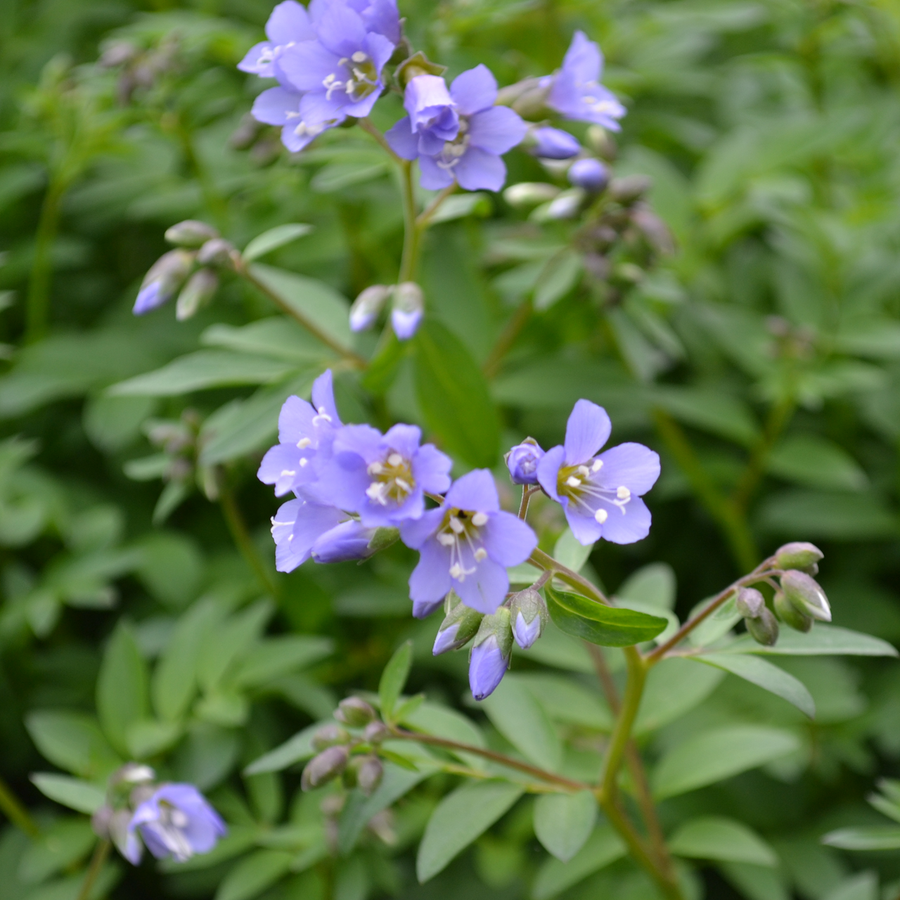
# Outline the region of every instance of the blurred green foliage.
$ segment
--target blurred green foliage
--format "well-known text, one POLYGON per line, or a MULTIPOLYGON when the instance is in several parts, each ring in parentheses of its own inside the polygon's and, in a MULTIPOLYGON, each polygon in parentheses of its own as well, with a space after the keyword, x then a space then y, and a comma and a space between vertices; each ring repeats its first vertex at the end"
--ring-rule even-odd
MULTIPOLYGON (((515 666, 497 697, 526 709, 533 727, 523 738, 495 703, 462 715, 465 661, 429 655, 437 622, 411 620, 405 585, 413 555, 398 545, 370 561, 276 575, 266 523, 276 506, 253 475, 287 394, 304 392, 333 357, 247 283, 226 279, 213 306, 181 324, 168 308, 136 321, 129 311, 142 276, 164 249, 163 230, 185 217, 210 222, 239 247, 277 224, 311 223, 313 232, 266 254, 254 274, 312 315, 333 340, 349 344, 345 297, 395 277, 403 230, 393 173, 364 134, 332 132, 297 159, 246 116, 258 86, 234 68, 271 11, 262 0, 6 0, 0 21, 0 322, 3 375, 0 379, 0 776, 23 808, 0 836, 0 899, 74 900, 92 842, 84 817, 62 813, 45 795, 90 813, 102 779, 124 759, 143 759, 206 790, 232 830, 213 855, 156 870, 108 864, 94 896, 361 900, 366 897, 655 897, 602 824, 566 866, 539 850, 529 801, 496 784, 459 787, 455 778, 392 770, 393 797, 349 814, 297 789, 310 734, 284 746, 292 734, 325 718, 347 690, 377 690, 380 671, 402 640, 413 639, 412 688, 428 697, 409 722, 467 741, 589 771, 610 720, 588 660, 549 636, 515 666), (416 885, 414 850, 437 803, 483 811, 484 835, 431 883, 416 885), (278 746, 279 759, 244 768, 278 746)), ((617 440, 636 438, 662 453, 663 477, 649 498, 655 527, 642 544, 597 547, 586 567, 619 597, 685 613, 788 539, 815 540, 826 553, 821 575, 839 625, 900 641, 900 103, 900 10, 888 0, 838 1, 411 0, 400 4, 415 45, 456 72, 484 61, 504 84, 556 68, 576 27, 602 43, 607 82, 628 104, 614 173, 651 176, 650 202, 675 239, 653 267, 638 245, 623 244, 600 280, 573 250, 565 222, 536 226, 497 197, 487 197, 431 230, 421 265, 430 321, 414 352, 387 345, 365 377, 342 371, 337 396, 345 421, 417 421, 467 465, 494 465, 500 450, 530 433, 548 447, 560 439, 572 402, 583 396, 609 409, 617 440), (447 404, 436 375, 450 358, 474 399, 447 404)), ((719 668, 672 660, 650 684, 636 731, 655 769, 664 827, 678 857, 699 861, 693 889, 709 898, 895 900, 900 872, 897 853, 850 854, 819 844, 826 830, 885 827, 864 800, 879 776, 897 777, 900 760, 900 670, 890 659, 773 658, 813 698, 816 720, 719 668), (734 745, 744 753, 717 783, 684 781, 679 758, 717 760, 734 745)), ((511 153, 510 183, 547 177, 528 155, 511 153)), ((564 528, 555 507, 535 505, 548 550, 564 528)), ((454 854, 437 840, 432 871, 454 854)), ((369 357, 376 343, 365 335, 353 347, 369 357)), ((543 811, 577 823, 578 809, 543 811)))

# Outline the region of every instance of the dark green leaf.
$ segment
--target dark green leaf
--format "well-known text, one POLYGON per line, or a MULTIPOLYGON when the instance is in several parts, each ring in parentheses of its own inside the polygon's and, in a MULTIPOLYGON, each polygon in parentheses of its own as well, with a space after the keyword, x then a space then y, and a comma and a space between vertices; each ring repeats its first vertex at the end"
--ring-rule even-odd
POLYGON ((293 853, 277 850, 259 850, 245 858, 229 871, 221 883, 215 895, 215 900, 251 900, 277 881, 288 872, 294 857, 293 853))
POLYGON ((759 645, 748 635, 743 635, 727 647, 728 653, 751 653, 775 655, 838 655, 861 656, 898 656, 898 651, 890 644, 883 640, 838 626, 821 623, 816 623, 812 630, 805 634, 782 628, 777 644, 769 647, 759 645))
POLYGON ((672 853, 683 857, 748 863, 763 866, 778 866, 778 859, 771 847, 746 825, 724 817, 711 816, 691 820, 680 827, 669 840, 669 846, 672 853))
POLYGON ((569 862, 584 845, 593 830, 597 817, 598 806, 596 797, 589 791, 585 790, 575 794, 551 794, 540 796, 536 800, 534 810, 534 827, 537 838, 550 853, 564 863, 569 862))
POLYGON ((43 794, 54 801, 77 811, 91 815, 95 812, 104 804, 106 795, 105 789, 92 783, 65 776, 48 773, 37 773, 30 776, 31 780, 43 794))
POLYGON ((134 637, 127 625, 120 622, 106 647, 97 682, 97 709, 100 722, 109 741, 123 755, 129 755, 127 736, 129 728, 137 721, 149 717, 148 690, 148 679, 146 666, 134 637))
POLYGON ((839 829, 828 833, 822 838, 822 842, 830 846, 848 850, 900 850, 900 827, 894 826, 871 826, 865 827, 839 829))
POLYGON ((531 894, 532 900, 548 900, 559 895, 585 878, 625 856, 626 848, 621 839, 609 825, 602 825, 596 829, 582 848, 572 859, 565 863, 555 859, 550 859, 541 866, 534 881, 531 894))
POLYGON ((305 224, 292 223, 281 225, 271 229, 251 240, 241 255, 245 262, 249 263, 307 234, 312 230, 312 226, 305 224))
POLYGON ((42 755, 58 767, 84 777, 106 774, 122 762, 107 742, 94 719, 83 714, 62 710, 52 711, 47 710, 30 713, 26 718, 26 724, 29 734, 42 755))
POLYGON ((397 649, 387 664, 381 676, 379 687, 379 696, 381 712, 386 721, 390 721, 396 705, 404 686, 410 670, 412 657, 412 645, 408 640, 397 649))

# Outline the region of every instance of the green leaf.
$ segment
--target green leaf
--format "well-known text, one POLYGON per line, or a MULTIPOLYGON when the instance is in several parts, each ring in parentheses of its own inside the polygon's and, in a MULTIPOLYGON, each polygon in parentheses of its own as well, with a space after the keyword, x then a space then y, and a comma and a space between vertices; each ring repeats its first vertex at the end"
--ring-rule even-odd
POLYGON ((172 722, 160 722, 152 720, 142 720, 132 724, 128 730, 127 741, 131 758, 142 759, 156 755, 171 748, 180 738, 184 732, 180 723, 172 722))
POLYGON ((350 346, 352 336, 349 326, 349 303, 339 292, 323 282, 266 265, 255 264, 250 267, 251 274, 279 296, 292 308, 342 346, 350 346))
POLYGON ((527 760, 543 768, 553 771, 558 770, 562 757, 562 744, 554 726, 543 709, 525 685, 513 675, 508 675, 496 690, 480 704, 495 727, 527 760))
POLYGON ((900 827, 894 826, 871 826, 839 829, 828 833, 821 839, 824 844, 847 850, 900 850, 900 827))
POLYGON ((395 652, 387 664, 382 674, 379 685, 379 696, 381 712, 385 721, 390 721, 396 705, 407 679, 410 670, 412 658, 412 645, 410 641, 405 641, 395 652))
POLYGON ((414 340, 414 368, 416 396, 428 426, 437 436, 445 449, 473 466, 490 467, 496 463, 500 437, 498 416, 490 396, 486 379, 462 342, 441 324, 426 317, 414 340))
POLYGON ((106 793, 104 788, 89 782, 65 776, 48 773, 36 773, 29 776, 32 782, 49 799, 82 813, 91 815, 99 809, 105 803, 106 793))
POLYGON ((273 228, 261 234, 252 240, 243 251, 242 255, 244 262, 249 263, 273 251, 306 235, 312 230, 312 226, 306 224, 288 223, 273 228))
POLYGON ((580 543, 574 536, 570 528, 566 528, 555 543, 552 555, 558 562, 576 572, 580 572, 584 566, 594 548, 593 544, 586 546, 580 543))
POLYGON ((772 655, 840 655, 863 656, 899 656, 897 649, 884 640, 838 626, 821 623, 816 623, 812 630, 805 634, 782 628, 778 641, 774 647, 759 646, 749 635, 742 635, 727 647, 727 653, 750 653, 772 655))
POLYGON ((560 629, 568 634, 602 646, 625 647, 651 640, 666 628, 669 620, 627 609, 606 606, 573 593, 558 591, 548 585, 545 590, 551 618, 560 629))
POLYGON ((800 742, 796 735, 783 730, 764 726, 739 725, 722 727, 705 731, 679 744, 665 754, 657 766, 652 779, 654 795, 661 799, 681 794, 725 779, 775 760, 799 749, 800 742))
MULTIPOLYGON (((551 720, 565 724, 581 726, 585 728, 607 732, 611 730, 613 722, 612 715, 608 707, 596 689, 569 677, 549 673, 528 672, 515 674, 515 679, 524 684, 542 707, 551 720)), ((580 646, 572 642, 574 648, 580 646)))
POLYGON ((739 863, 723 861, 719 867, 728 880, 736 886, 741 896, 751 900, 791 900, 792 894, 788 887, 785 877, 780 870, 766 866, 759 866, 747 863, 739 863))
POLYGON ((838 445, 819 436, 809 434, 789 436, 780 441, 769 454, 766 465, 770 473, 796 483, 826 489, 856 491, 863 490, 869 485, 866 473, 852 457, 838 445))
POLYGON ((447 197, 430 220, 430 225, 435 225, 444 222, 455 220, 473 215, 483 217, 490 215, 492 207, 489 195, 483 192, 473 192, 447 197))
POLYGON ((197 678, 202 689, 208 692, 213 691, 229 675, 236 663, 243 659, 259 639, 275 610, 269 601, 260 601, 231 617, 226 621, 207 631, 197 660, 197 678))
POLYGON ((583 846, 593 831, 597 816, 597 801, 592 792, 585 790, 575 794, 548 794, 537 797, 534 808, 534 827, 536 836, 543 846, 555 857, 565 863, 569 862, 583 846))
POLYGON ((639 735, 648 734, 680 718, 702 703, 723 680, 725 674, 712 668, 693 665, 689 660, 673 657, 662 660, 650 670, 634 728, 635 733, 639 735))
POLYGON ((616 592, 615 597, 670 610, 674 608, 676 597, 676 579, 674 571, 667 563, 659 562, 643 566, 626 579, 616 592))
POLYGON ((889 886, 883 894, 879 890, 879 881, 878 874, 872 870, 855 874, 845 879, 825 896, 822 900, 877 900, 881 897, 891 897, 895 892, 893 887, 889 886))
POLYGON ((242 688, 253 687, 260 687, 286 674, 311 666, 330 656, 334 650, 334 643, 330 638, 306 635, 286 635, 266 639, 250 651, 229 681, 242 688))
POLYGON ((243 774, 249 776, 262 773, 281 771, 299 762, 311 758, 316 752, 312 746, 312 739, 315 734, 327 722, 317 722, 307 727, 284 743, 255 760, 243 770, 243 774))
POLYGON ((719 653, 707 653, 702 655, 688 658, 722 669, 781 697, 799 709, 810 718, 815 718, 815 704, 812 696, 804 684, 792 675, 777 666, 749 654, 719 653))
POLYGON ((318 367, 333 356, 333 352, 318 341, 296 320, 284 315, 267 317, 239 327, 220 323, 212 325, 203 332, 200 338, 201 343, 207 346, 258 356, 265 356, 296 363, 314 365, 318 367))
POLYGON ((110 395, 175 396, 196 391, 229 386, 266 384, 281 380, 296 370, 298 364, 265 356, 254 356, 249 354, 215 350, 202 350, 179 358, 160 369, 119 383, 109 389, 110 395))
POLYGON ((428 822, 417 855, 416 869, 419 882, 424 883, 440 872, 463 850, 500 818, 523 795, 523 789, 516 785, 503 782, 487 781, 466 784, 444 797, 435 809, 428 822))
MULTIPOLYGON (((425 702, 410 714, 406 714, 397 721, 415 730, 429 735, 437 736, 478 747, 485 747, 485 740, 481 731, 470 719, 453 709, 432 703, 425 702)), ((472 767, 478 769, 484 768, 484 758, 461 751, 447 750, 452 754, 459 757, 472 767)))
POLYGON ((135 639, 128 626, 120 621, 106 648, 97 681, 96 701, 98 715, 105 734, 115 749, 125 756, 130 754, 127 736, 129 728, 136 722, 149 717, 148 688, 148 678, 145 664, 135 639))
POLYGON ((565 863, 555 859, 547 860, 540 868, 534 881, 531 894, 532 900, 548 900, 559 895, 585 878, 625 856, 626 848, 621 839, 609 825, 603 825, 596 829, 582 848, 572 859, 565 863))
POLYGON ((106 741, 96 721, 90 716, 65 710, 32 712, 26 716, 25 722, 28 732, 41 754, 58 767, 87 778, 99 775, 105 775, 122 762, 106 741))
POLYGON ((242 860, 224 877, 215 895, 215 900, 248 900, 257 896, 270 886, 282 878, 289 870, 295 854, 286 851, 274 850, 258 850, 242 860))
POLYGON ((535 309, 541 311, 548 309, 560 300, 574 288, 582 273, 582 262, 581 255, 576 251, 570 248, 565 248, 547 261, 538 277, 534 290, 533 300, 535 309))
POLYGON ((759 523, 769 532, 787 536, 801 534, 810 539, 858 540, 895 538, 900 528, 896 517, 874 493, 831 492, 794 490, 771 495, 762 503, 759 513, 759 523))
POLYGON ((51 875, 77 863, 86 856, 97 840, 89 821, 83 819, 66 818, 58 820, 48 827, 42 830, 38 838, 29 845, 22 856, 18 869, 19 877, 28 884, 35 884, 44 881, 51 875))
POLYGON ((388 169, 387 163, 383 159, 379 159, 367 165, 362 165, 358 163, 336 163, 324 166, 314 175, 310 182, 310 188, 317 193, 326 194, 336 192, 354 185, 371 181, 383 175, 388 169))
POLYGON ((679 827, 669 841, 669 847, 672 853, 678 856, 710 860, 720 860, 774 867, 778 865, 778 858, 770 846, 753 831, 741 823, 724 817, 710 816, 691 820, 679 827))
POLYGON ((759 430, 751 411, 743 401, 719 389, 712 389, 672 387, 656 389, 652 395, 653 401, 677 419, 689 425, 747 446, 754 444, 758 440, 759 430))

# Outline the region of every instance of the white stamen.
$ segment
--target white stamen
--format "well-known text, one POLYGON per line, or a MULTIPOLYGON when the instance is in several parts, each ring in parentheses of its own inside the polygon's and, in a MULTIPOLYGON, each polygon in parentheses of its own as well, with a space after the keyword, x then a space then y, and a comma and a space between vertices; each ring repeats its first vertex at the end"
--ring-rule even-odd
POLYGON ((403 462, 403 457, 399 454, 395 452, 389 455, 387 460, 388 464, 394 467, 400 466, 403 462))
POLYGON ((308 437, 304 437, 299 441, 297 443, 297 449, 304 449, 308 447, 312 444, 312 440, 308 437))
POLYGON ((480 562, 487 558, 487 551, 483 547, 476 549, 474 556, 476 561, 480 562))
POLYGON ((631 493, 630 489, 624 486, 619 486, 617 489, 617 497, 622 500, 627 500, 631 498, 631 493))
POLYGON ((319 425, 322 421, 330 423, 332 422, 332 418, 328 415, 324 406, 318 408, 318 414, 313 418, 312 422, 314 426, 319 425))
POLYGON ((377 475, 383 473, 383 465, 377 461, 370 464, 367 468, 367 473, 373 475, 377 475))
POLYGON ((301 468, 302 468, 307 466, 309 461, 307 458, 302 458, 298 461, 301 468))
POLYGON ((449 573, 453 579, 463 580, 464 577, 462 568, 461 568, 460 564, 456 563, 449 569, 449 573))
POLYGON ((603 524, 608 518, 608 514, 606 510, 602 508, 596 510, 594 517, 599 524, 603 524))
POLYGON ((282 471, 281 475, 282 477, 287 476, 292 476, 296 475, 296 471, 294 470, 290 470, 286 469, 282 471))
POLYGON ((582 484, 581 480, 574 476, 569 476, 566 481, 566 484, 571 487, 578 487, 582 484))
POLYGON ((472 517, 472 523, 477 527, 481 527, 485 525, 488 521, 488 517, 486 513, 482 512, 476 512, 472 517))
POLYGON ((411 486, 404 480, 398 477, 394 479, 395 484, 407 493, 411 492, 411 486))
POLYGON ((361 51, 357 51, 353 53, 351 58, 353 62, 357 63, 361 63, 366 62, 369 58, 367 54, 361 51))
POLYGON ((587 466, 581 465, 577 467, 577 473, 583 478, 588 478, 590 471, 587 466))
POLYGON ((443 532, 438 534, 437 538, 440 544, 447 547, 456 545, 456 539, 453 535, 443 532))
POLYGON ((595 473, 601 469, 603 465, 603 461, 600 459, 595 459, 591 467, 591 471, 595 473))
POLYGON ((456 517, 451 517, 448 522, 449 526, 454 533, 458 535, 464 531, 464 527, 462 523, 456 517))
POLYGON ((373 501, 382 505, 386 505, 387 503, 386 493, 387 489, 387 484, 376 482, 372 482, 366 490, 366 495, 373 501))

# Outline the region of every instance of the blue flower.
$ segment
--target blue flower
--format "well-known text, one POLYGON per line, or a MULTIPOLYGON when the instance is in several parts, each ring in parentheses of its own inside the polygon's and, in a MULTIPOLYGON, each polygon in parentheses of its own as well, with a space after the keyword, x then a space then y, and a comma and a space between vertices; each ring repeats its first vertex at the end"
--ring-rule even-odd
POLYGON ((621 130, 618 120, 625 115, 626 110, 611 91, 599 83, 603 66, 603 57, 597 44, 589 40, 583 32, 577 31, 566 54, 561 69, 553 75, 542 79, 542 84, 549 89, 547 104, 567 119, 590 122, 615 131, 621 130))
POLYGON ((342 424, 335 405, 331 370, 326 370, 314 383, 312 389, 312 404, 293 395, 285 401, 279 416, 279 443, 271 448, 263 459, 257 474, 261 482, 274 485, 276 496, 281 496, 313 481, 317 476, 317 465, 330 454, 331 443, 337 430, 342 424))
POLYGON ((227 832, 225 824, 209 803, 192 784, 164 784, 156 790, 151 797, 138 806, 129 822, 125 856, 135 865, 139 863, 142 853, 141 846, 137 838, 138 833, 150 852, 159 859, 171 857, 178 862, 184 862, 192 856, 209 852, 227 832))
POLYGON ((511 480, 514 484, 529 485, 537 484, 537 466, 544 453, 543 449, 531 438, 515 446, 507 453, 505 458, 511 480))
MULTIPOLYGON (((465 190, 500 190, 505 182, 506 168, 500 156, 522 141, 527 131, 527 126, 518 114, 507 107, 495 106, 497 91, 496 79, 483 64, 463 73, 452 82, 449 93, 459 119, 458 132, 452 140, 445 141, 437 153, 422 154, 416 145, 420 168, 422 188, 438 190, 451 186, 456 181, 465 190)), ((412 148, 411 142, 403 140, 402 130, 394 135, 401 147, 408 151, 412 148)), ((417 158, 407 154, 407 158, 417 158)))
POLYGON ((375 528, 367 528, 354 518, 339 524, 320 536, 311 547, 311 554, 316 563, 333 563, 366 559, 374 552, 370 547, 370 543, 376 532, 375 528))
POLYGON ((411 79, 405 90, 404 105, 409 115, 398 122, 384 135, 396 154, 405 159, 414 160, 420 155, 434 155, 441 152, 446 142, 454 140, 458 135, 460 122, 455 103, 448 90, 444 79, 436 75, 422 74, 411 79))
POLYGON ((579 160, 572 164, 568 171, 567 176, 571 184, 590 193, 599 193, 604 190, 609 181, 609 173, 607 167, 597 159, 587 158, 579 160))
POLYGON ((539 127, 531 130, 529 134, 530 143, 527 151, 536 157, 550 159, 568 159, 578 154, 582 147, 576 138, 567 132, 551 127, 539 127))
POLYGON ((420 551, 420 559, 409 580, 411 600, 421 608, 436 607, 452 588, 469 608, 492 615, 504 600, 510 585, 506 568, 526 561, 536 545, 537 539, 530 527, 515 515, 500 510, 496 487, 489 470, 475 470, 463 476, 451 486, 439 508, 426 511, 418 520, 409 520, 400 525, 401 539, 409 546, 420 551))
POLYGON ((449 473, 453 462, 431 444, 420 445, 422 431, 416 426, 397 424, 384 435, 369 425, 348 425, 340 429, 333 440, 331 460, 323 468, 318 480, 306 489, 307 495, 321 503, 329 503, 358 515, 362 524, 368 528, 397 526, 406 520, 420 518, 425 511, 425 494, 443 493, 450 485, 449 473))
POLYGON ((327 557, 332 549, 335 536, 332 531, 351 519, 345 512, 332 506, 315 503, 304 498, 297 498, 282 505, 271 520, 271 532, 276 545, 276 569, 280 572, 291 572, 312 557, 316 551, 324 551, 327 557))
POLYGON ((513 639, 510 627, 510 611, 502 606, 495 615, 485 616, 475 637, 469 663, 469 683, 474 699, 480 701, 492 693, 500 683, 509 666, 513 639))
POLYGON ((257 44, 249 50, 237 67, 242 71, 264 77, 278 77, 276 63, 285 46, 300 42, 315 39, 315 32, 306 9, 295 0, 285 0, 274 8, 266 24, 265 30, 268 40, 257 44))
POLYGON ((266 124, 282 127, 281 141, 292 152, 300 152, 319 135, 325 131, 342 123, 345 117, 343 115, 317 120, 318 110, 313 103, 303 104, 304 94, 284 87, 275 87, 262 92, 255 100, 251 112, 257 120, 266 124))
POLYGON ((550 449, 539 462, 537 470, 539 483, 547 494, 563 506, 568 523, 576 539, 585 546, 602 538, 620 544, 632 543, 648 536, 651 520, 650 512, 640 498, 654 485, 660 473, 659 457, 656 453, 637 443, 625 443, 597 455, 611 434, 611 423, 604 409, 584 399, 578 400, 568 420, 564 445, 550 449))

